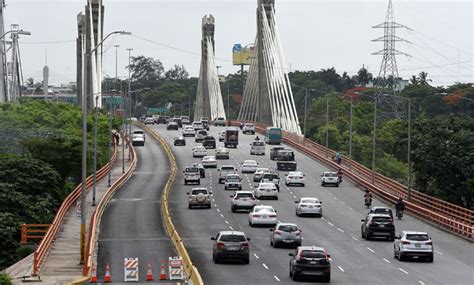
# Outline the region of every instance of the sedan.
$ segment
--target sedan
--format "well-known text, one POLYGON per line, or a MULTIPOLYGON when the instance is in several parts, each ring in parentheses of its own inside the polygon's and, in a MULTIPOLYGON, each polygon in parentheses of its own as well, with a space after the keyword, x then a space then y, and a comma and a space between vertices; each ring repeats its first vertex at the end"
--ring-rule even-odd
POLYGON ((254 191, 255 195, 256 198, 260 199, 264 197, 267 198, 272 198, 278 200, 278 190, 275 184, 274 183, 263 182, 258 185, 259 186, 254 186, 256 187, 254 191))
POLYGON ((432 241, 428 234, 424 232, 406 231, 401 231, 403 232, 395 237, 394 246, 394 257, 402 261, 408 258, 417 259, 423 258, 428 260, 428 262, 433 262, 434 258, 434 250, 432 241))
POLYGON ((207 155, 207 149, 201 146, 197 146, 193 148, 193 157, 203 157, 207 155))
POLYGON ((257 168, 254 175, 253 180, 255 182, 260 182, 263 176, 263 174, 270 171, 269 168, 257 168))
POLYGON ((297 216, 310 215, 316 215, 320 217, 322 217, 323 213, 322 206, 322 202, 318 200, 320 199, 309 197, 304 197, 294 202, 296 203, 296 208, 295 212, 297 216))
POLYGON ((305 185, 305 174, 301 172, 290 172, 286 175, 285 176, 285 183, 287 186, 294 185, 299 185, 304 187, 305 185))
POLYGON ((196 132, 192 126, 187 126, 183 128, 182 133, 182 134, 184 137, 189 136, 194 137, 196 133, 196 132))
POLYGON ((256 169, 257 171, 258 163, 254 160, 246 160, 242 163, 241 172, 244 173, 255 173, 256 169))
POLYGON ((186 146, 186 140, 182 137, 178 137, 174 138, 174 146, 186 146))
POLYGON ((204 156, 202 159, 202 165, 206 168, 217 168, 217 162, 214 156, 204 156))
POLYGON ((229 159, 229 150, 226 148, 218 148, 215 155, 216 159, 229 159))
POLYGON ((302 236, 300 228, 296 224, 290 223, 286 223, 278 222, 274 229, 270 229, 271 232, 270 237, 270 245, 275 248, 281 245, 291 245, 296 247, 301 246, 302 240, 302 236))
POLYGON ((275 209, 271 206, 260 205, 256 205, 249 214, 249 225, 253 227, 255 225, 272 225, 272 226, 276 225, 278 221, 277 216, 275 209))

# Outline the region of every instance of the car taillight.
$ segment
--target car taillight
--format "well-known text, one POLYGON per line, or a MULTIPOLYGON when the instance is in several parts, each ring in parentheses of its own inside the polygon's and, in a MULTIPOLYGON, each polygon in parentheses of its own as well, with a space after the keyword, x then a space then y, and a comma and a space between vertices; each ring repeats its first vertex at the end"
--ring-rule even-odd
POLYGON ((407 241, 402 241, 402 244, 406 245, 411 243, 407 241))
POLYGON ((426 245, 430 245, 431 247, 432 243, 430 240, 430 242, 426 242, 426 245))
POLYGON ((250 199, 255 200, 257 199, 253 197, 250 199))
POLYGON ((273 232, 277 235, 281 235, 281 231, 277 230, 276 230, 273 232))
POLYGON ((217 249, 224 249, 225 247, 224 243, 220 242, 218 242, 217 245, 217 249))
POLYGON ((249 244, 246 242, 245 242, 241 244, 241 248, 244 249, 248 249, 249 248, 249 244))
POLYGON ((234 200, 239 200, 240 198, 239 197, 235 197, 234 200))
POLYGON ((253 217, 257 217, 258 218, 262 216, 258 214, 257 214, 253 214, 253 217))
POLYGON ((301 261, 301 256, 299 255, 297 255, 295 260, 298 262, 301 261))
POLYGON ((306 207, 308 206, 303 204, 299 206, 303 208, 306 207))

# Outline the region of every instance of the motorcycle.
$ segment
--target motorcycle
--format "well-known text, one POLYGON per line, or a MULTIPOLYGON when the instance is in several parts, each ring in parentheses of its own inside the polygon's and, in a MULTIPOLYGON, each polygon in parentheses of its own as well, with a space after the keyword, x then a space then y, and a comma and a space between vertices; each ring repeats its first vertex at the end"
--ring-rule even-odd
POLYGON ((396 215, 399 221, 400 220, 401 220, 403 216, 403 210, 397 210, 396 215))
POLYGON ((365 205, 367 208, 371 207, 372 199, 371 197, 366 197, 365 200, 365 205))
POLYGON ((341 184, 343 180, 342 177, 342 175, 338 175, 338 184, 341 184))

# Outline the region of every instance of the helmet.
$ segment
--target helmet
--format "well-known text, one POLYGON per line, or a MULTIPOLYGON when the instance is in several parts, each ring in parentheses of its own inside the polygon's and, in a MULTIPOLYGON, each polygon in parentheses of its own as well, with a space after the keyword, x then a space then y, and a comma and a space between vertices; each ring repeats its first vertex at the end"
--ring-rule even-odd
POLYGON ((368 189, 366 189, 365 192, 368 193, 371 191, 368 189))
POLYGON ((399 197, 399 202, 403 202, 403 198, 401 197, 399 197))

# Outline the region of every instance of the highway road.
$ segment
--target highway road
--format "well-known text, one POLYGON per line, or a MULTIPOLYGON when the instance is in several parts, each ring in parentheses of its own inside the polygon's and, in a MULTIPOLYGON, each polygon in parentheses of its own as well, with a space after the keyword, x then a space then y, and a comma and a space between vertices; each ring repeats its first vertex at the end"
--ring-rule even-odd
MULTIPOLYGON (((279 200, 261 200, 260 204, 273 205, 278 212, 278 217, 280 221, 297 223, 303 230, 303 245, 315 245, 324 247, 332 257, 332 284, 474 284, 474 247, 469 243, 459 238, 444 232, 407 214, 402 221, 396 221, 397 232, 404 230, 416 230, 428 232, 432 238, 435 250, 434 263, 416 262, 401 262, 393 257, 393 241, 368 241, 361 239, 360 229, 361 219, 365 217, 367 210, 363 205, 363 192, 349 181, 345 180, 340 187, 322 187, 319 182, 320 175, 326 167, 296 151, 298 170, 306 173, 306 187, 287 187, 282 183, 279 200), (324 218, 300 218, 295 215, 294 200, 306 196, 318 197, 323 203, 324 218)), ((170 207, 174 223, 184 240, 192 259, 202 275, 205 284, 288 284, 293 283, 288 274, 289 254, 293 249, 275 249, 270 246, 268 228, 251 228, 248 224, 248 216, 246 212, 231 213, 229 195, 234 192, 224 190, 223 184, 218 184, 216 169, 208 169, 201 185, 213 191, 212 209, 188 209, 186 192, 197 186, 184 185, 182 173, 179 173, 170 197, 170 207), (251 240, 251 257, 249 266, 238 263, 222 264, 214 264, 212 260, 212 243, 209 237, 214 236, 219 230, 243 230, 251 240)), ((218 165, 229 164, 236 166, 245 159, 253 159, 258 161, 261 167, 276 168, 276 162, 269 160, 269 145, 265 156, 254 156, 249 153, 249 145, 255 135, 241 135, 239 147, 231 150, 231 160, 218 160, 218 165)), ((190 163, 201 161, 197 158, 193 158, 191 149, 194 144, 194 138, 186 138, 188 146, 172 146, 173 138, 181 135, 181 131, 166 131, 164 125, 154 125, 155 129, 169 142, 176 156, 180 170, 190 163)), ((253 189, 253 174, 243 174, 244 190, 253 189)), ((217 132, 223 128, 211 126, 211 134, 217 138, 217 132)), ((373 205, 388 206, 375 198, 373 205)), ((218 141, 218 147, 224 145, 218 141)))
POLYGON ((146 278, 147 262, 151 260, 156 280, 159 276, 162 258, 176 255, 172 244, 163 227, 160 207, 162 190, 170 174, 168 158, 157 142, 155 142, 151 136, 147 136, 145 146, 135 147, 138 157, 138 164, 131 178, 115 194, 112 198, 102 217, 99 240, 98 261, 98 276, 100 282, 104 278, 106 262, 110 262, 111 278, 114 283, 124 281, 124 258, 131 257, 139 257, 139 280, 143 282, 146 278))

